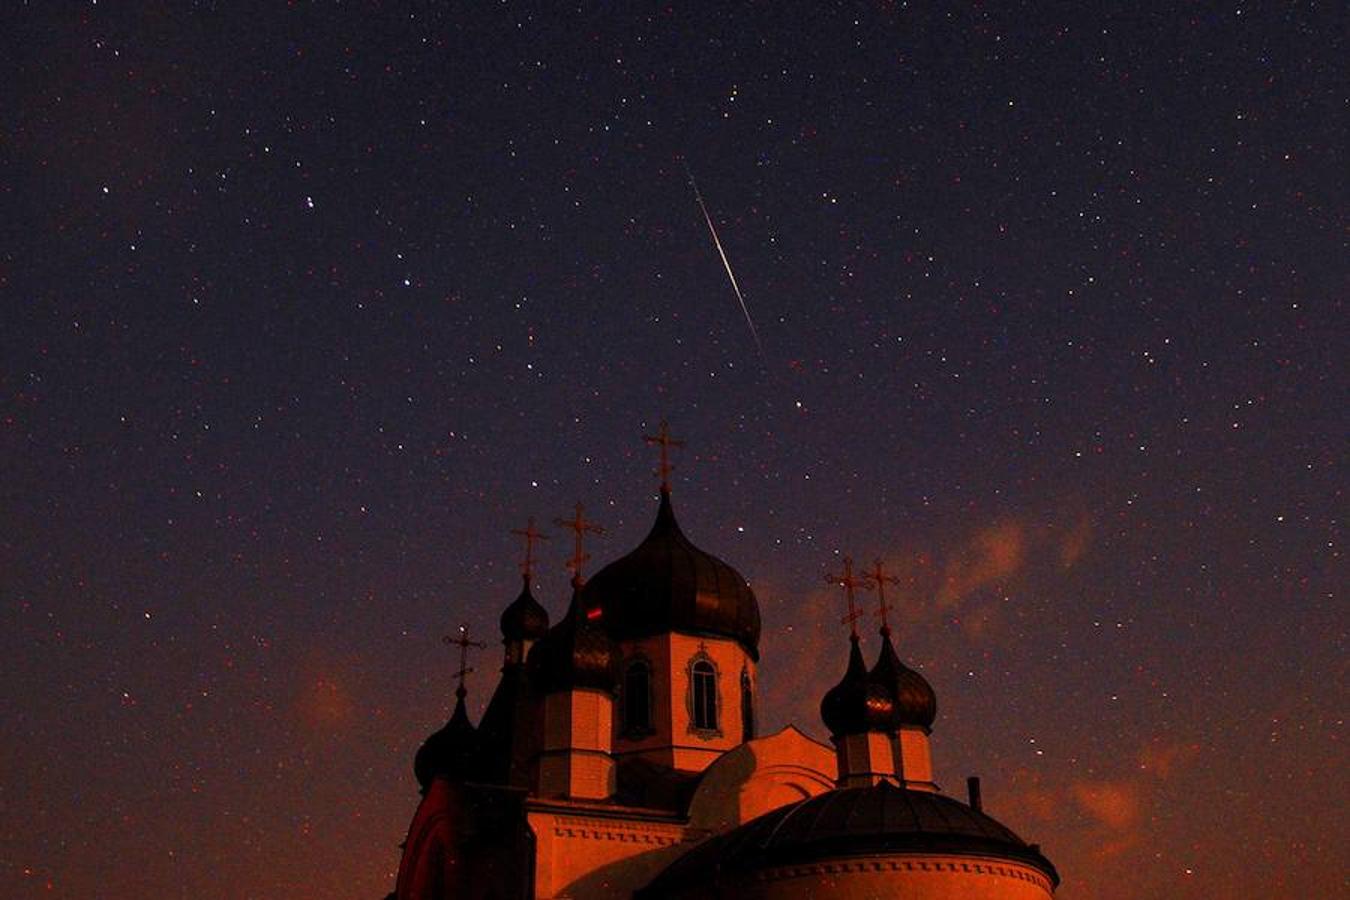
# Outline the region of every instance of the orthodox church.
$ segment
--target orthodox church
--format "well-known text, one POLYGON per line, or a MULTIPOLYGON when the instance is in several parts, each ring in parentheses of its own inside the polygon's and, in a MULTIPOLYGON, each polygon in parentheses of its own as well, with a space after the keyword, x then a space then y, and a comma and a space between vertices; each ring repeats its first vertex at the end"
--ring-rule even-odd
MULTIPOLYGON (((652 529, 634 550, 584 579, 583 538, 599 529, 581 514, 561 521, 575 536, 570 603, 557 624, 530 592, 534 524, 519 532, 527 544, 522 591, 499 616, 504 651, 501 676, 476 728, 466 712, 463 656, 453 716, 417 752, 413 768, 422 793, 405 842, 393 900, 522 900, 526 898, 822 900, 872 898, 1046 900, 1060 881, 1049 859, 981 809, 978 780, 970 779, 967 803, 943 793, 934 781, 929 739, 937 710, 934 689, 898 658, 886 622, 882 564, 859 578, 848 563, 836 578, 848 601, 851 644, 840 652, 842 679, 822 691, 821 714, 832 744, 824 745, 791 726, 762 737, 756 730, 761 618, 755 593, 736 569, 691 543, 676 519, 668 479, 667 449, 675 444, 663 426, 660 434, 646 439, 662 448, 662 488, 652 529), (860 649, 854 593, 857 587, 875 588, 880 599, 881 649, 870 667, 860 649)), ((816 661, 793 672, 803 690, 811 690, 816 661)), ((460 634, 461 653, 475 643, 460 634)))

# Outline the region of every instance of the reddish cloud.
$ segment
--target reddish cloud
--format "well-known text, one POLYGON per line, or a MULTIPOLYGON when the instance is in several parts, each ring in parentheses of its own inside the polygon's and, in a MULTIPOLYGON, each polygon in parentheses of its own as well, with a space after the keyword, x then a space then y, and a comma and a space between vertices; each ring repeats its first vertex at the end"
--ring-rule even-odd
POLYGON ((1068 790, 1075 803, 1097 823, 1113 830, 1121 830, 1131 828, 1138 823, 1142 804, 1140 784, 1122 781, 1085 781, 1072 784, 1068 790))
POLYGON ((1004 522, 979 531, 963 551, 948 562, 938 596, 938 606, 947 609, 952 608, 973 593, 985 587, 1006 581, 1014 577, 1022 567, 1026 556, 1027 542, 1024 526, 1014 522, 1004 522))

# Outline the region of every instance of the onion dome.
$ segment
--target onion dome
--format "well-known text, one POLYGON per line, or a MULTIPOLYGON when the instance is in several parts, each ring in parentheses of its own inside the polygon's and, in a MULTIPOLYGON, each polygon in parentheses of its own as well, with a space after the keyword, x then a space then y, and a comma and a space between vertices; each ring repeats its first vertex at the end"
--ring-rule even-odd
POLYGON ((466 691, 462 684, 456 690, 456 705, 452 715, 445 726, 428 737, 416 753, 414 761, 414 773, 424 793, 434 778, 443 777, 456 781, 465 781, 471 776, 478 747, 478 735, 467 714, 464 702, 466 691))
POLYGON ((602 568, 587 584, 584 596, 602 609, 606 629, 617 639, 637 638, 675 631, 695 635, 731 638, 739 642, 753 659, 757 660, 761 623, 757 600, 745 579, 730 565, 693 545, 680 529, 672 509, 669 492, 663 489, 655 523, 647 536, 632 552, 602 568))
POLYGON ((870 672, 871 680, 885 686, 895 699, 893 728, 904 726, 917 726, 930 729, 938 712, 935 691, 922 675, 903 664, 899 659, 891 642, 889 629, 885 628, 881 631, 883 643, 878 660, 870 672))
POLYGON ((776 809, 707 841, 677 859, 648 886, 635 895, 642 900, 689 895, 687 889, 732 888, 765 869, 778 866, 800 866, 859 857, 960 856, 1016 862, 1038 869, 1056 886, 1060 880, 1053 865, 1034 844, 1028 844, 995 819, 959 801, 934 792, 908 790, 883 782, 873 786, 837 789, 776 809))
POLYGON ((505 641, 538 640, 547 632, 550 624, 547 611, 532 595, 529 588, 529 579, 526 575, 520 594, 500 615, 500 628, 505 641))
POLYGON ((567 612, 559 623, 548 631, 530 650, 527 663, 537 689, 541 694, 578 688, 587 688, 614 691, 618 681, 619 651, 613 640, 600 624, 604 612, 598 607, 584 607, 578 585, 574 584, 574 592, 567 612))
POLYGON ((886 687, 870 678, 860 650, 858 637, 853 634, 847 670, 841 681, 825 694, 821 703, 821 717, 833 736, 860 734, 871 731, 894 731, 893 721, 895 712, 894 700, 886 687))

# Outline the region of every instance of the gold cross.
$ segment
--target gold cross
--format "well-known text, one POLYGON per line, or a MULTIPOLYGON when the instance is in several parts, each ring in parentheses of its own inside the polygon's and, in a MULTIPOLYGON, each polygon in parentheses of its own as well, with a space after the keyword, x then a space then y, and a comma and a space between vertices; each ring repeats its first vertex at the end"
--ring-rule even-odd
POLYGON ((684 447, 685 441, 675 439, 670 435, 667 422, 662 419, 658 435, 643 435, 643 441, 649 445, 654 444, 660 445, 660 462, 659 473, 661 477, 661 490, 666 493, 670 492, 669 475, 674 466, 669 461, 668 451, 670 447, 684 447))
POLYGON ((475 670, 467 665, 467 656, 469 648, 486 648, 486 643, 471 640, 469 636, 469 626, 465 624, 459 627, 459 637, 453 637, 449 635, 443 636, 443 642, 449 645, 456 645, 460 647, 460 668, 454 674, 458 681, 457 693, 464 691, 465 676, 475 670))
POLYGON ((536 530, 534 526, 534 518, 530 517, 525 529, 512 529, 511 534, 523 537, 525 542, 525 557, 520 566, 521 571, 526 581, 527 585, 532 576, 533 556, 533 548, 535 541, 549 539, 546 535, 536 530))
POLYGON ((867 571, 864 576, 868 584, 869 589, 873 587, 877 590, 879 601, 877 611, 882 623, 882 631, 885 635, 890 633, 887 615, 890 609, 885 599, 885 587, 886 583, 899 584, 899 577, 886 575, 883 569, 883 563, 881 559, 876 559, 872 568, 867 571))
POLYGON ((591 557, 583 550, 583 543, 584 535, 589 532, 598 535, 603 534, 604 530, 601 526, 584 518, 582 504, 578 502, 575 508, 575 513, 573 519, 566 519, 558 518, 554 520, 557 525, 568 528, 574 532, 574 556, 566 562, 566 567, 573 572, 572 580, 574 585, 579 587, 582 582, 582 566, 591 557))
POLYGON ((854 592, 859 587, 866 588, 866 584, 855 576, 852 569, 853 562, 851 558, 846 556, 843 561, 843 575, 826 575, 826 583, 841 585, 845 591, 848 613, 841 619, 841 623, 848 624, 853 638, 857 638, 858 634, 856 624, 857 620, 865 614, 856 607, 854 592))

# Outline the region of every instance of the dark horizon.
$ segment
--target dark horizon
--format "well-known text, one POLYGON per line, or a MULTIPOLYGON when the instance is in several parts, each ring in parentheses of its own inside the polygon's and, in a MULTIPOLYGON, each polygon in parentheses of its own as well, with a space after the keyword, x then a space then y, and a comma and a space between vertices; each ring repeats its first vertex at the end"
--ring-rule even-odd
MULTIPOLYGON (((963 800, 966 775, 981 775, 985 809, 1046 851, 1064 879, 1058 898, 1331 896, 1345 887, 1343 749, 1346 328, 1344 18, 1319 5, 1130 10, 1109 3, 947 8, 888 3, 759 8, 664 5, 649 15, 592 8, 95 4, 0 11, 5 128, 0 133, 0 591, 4 784, 0 893, 7 897, 384 898, 417 797, 412 754, 451 711, 458 658, 440 640, 464 622, 490 646, 470 661, 469 712, 480 715, 498 665, 497 616, 519 589, 517 536, 531 515, 545 532, 533 591, 556 620, 567 604, 569 541, 550 522, 581 501, 607 532, 588 544, 590 573, 634 547, 657 514, 657 455, 641 440, 664 420, 687 445, 673 453, 673 502, 687 535, 749 578, 762 610, 762 733, 791 724, 820 739, 819 698, 843 673, 849 644, 839 596, 824 581, 846 555, 894 570, 897 649, 935 688, 934 760, 944 791, 963 800)), ((876 653, 876 616, 867 618, 863 648, 876 653)))

